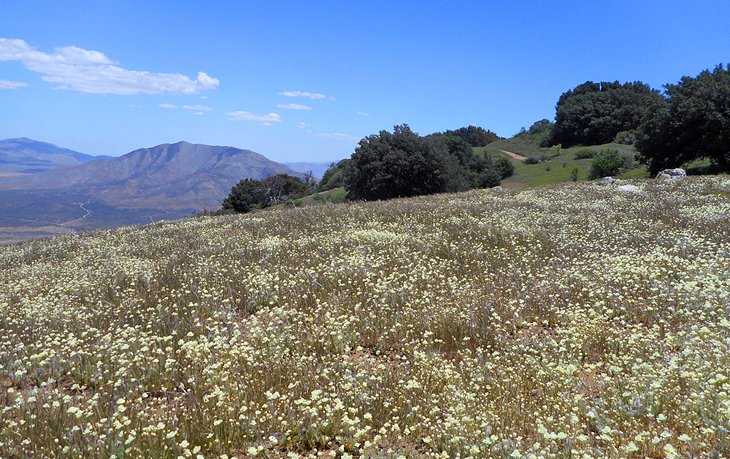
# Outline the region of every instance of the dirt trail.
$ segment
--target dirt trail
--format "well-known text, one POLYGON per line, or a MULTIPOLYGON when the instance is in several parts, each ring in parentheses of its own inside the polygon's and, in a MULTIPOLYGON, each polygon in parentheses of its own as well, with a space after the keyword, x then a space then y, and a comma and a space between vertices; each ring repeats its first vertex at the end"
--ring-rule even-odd
POLYGON ((502 152, 506 154, 512 158, 519 161, 524 161, 528 158, 524 156, 516 153, 505 150, 499 150, 502 152))
POLYGON ((73 223, 85 220, 87 218, 91 215, 92 211, 83 206, 89 203, 89 201, 88 201, 84 203, 75 203, 78 204, 80 208, 86 212, 82 217, 65 222, 60 224, 59 226, 65 226, 70 224, 73 223))

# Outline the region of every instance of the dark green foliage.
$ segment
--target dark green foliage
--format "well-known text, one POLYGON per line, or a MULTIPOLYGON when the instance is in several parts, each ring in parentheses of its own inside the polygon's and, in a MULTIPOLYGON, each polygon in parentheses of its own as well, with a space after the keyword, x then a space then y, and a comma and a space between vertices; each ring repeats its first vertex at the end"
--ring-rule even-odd
POLYGON ((445 151, 447 155, 447 181, 445 191, 450 192, 463 191, 474 188, 492 187, 498 185, 501 179, 512 174, 515 167, 505 158, 492 159, 489 155, 477 156, 470 145, 460 137, 446 134, 434 134, 426 137, 426 141, 432 144, 437 151, 445 151))
POLYGON ((638 82, 621 84, 617 81, 596 83, 589 81, 561 95, 556 107, 556 120, 549 143, 553 145, 560 143, 564 146, 605 144, 612 141, 620 131, 628 131, 636 128, 640 125, 643 105, 661 100, 661 95, 644 83, 638 82))
POLYGON ((500 185, 501 179, 499 172, 495 169, 490 168, 483 171, 479 176, 479 181, 477 185, 478 188, 491 188, 500 185))
POLYGON ((575 159, 586 159, 593 158, 597 155, 596 151, 588 149, 584 149, 586 150, 580 150, 575 153, 575 159))
POLYGON ((622 131, 616 134, 614 139, 614 143, 626 145, 634 145, 636 141, 637 130, 631 130, 629 131, 622 131))
POLYGON ((551 136, 554 125, 553 123, 546 119, 542 119, 532 124, 528 129, 522 128, 518 134, 513 137, 520 139, 542 147, 546 147, 550 146, 551 136))
POLYGON ((223 200, 222 209, 245 213, 257 209, 267 207, 300 197, 307 193, 309 186, 298 178, 284 174, 277 174, 262 180, 244 179, 232 188, 231 193, 223 200))
POLYGON ((320 181, 318 187, 318 191, 325 191, 345 186, 345 175, 350 163, 350 159, 343 159, 336 163, 332 163, 325 172, 320 181))
POLYGON ((262 181, 262 190, 263 207, 279 204, 288 200, 301 197, 307 193, 309 186, 299 178, 284 174, 278 174, 268 177, 262 181))
POLYGON ((443 151, 438 151, 429 143, 415 133, 406 125, 395 126, 393 134, 384 130, 379 133, 362 139, 352 156, 349 170, 345 180, 347 189, 352 199, 376 200, 420 195, 445 191, 447 180, 447 170, 450 166, 443 151))
POLYGON ((547 153, 543 152, 539 152, 532 154, 528 155, 524 162, 526 164, 538 164, 549 160, 550 158, 547 153))
POLYGON ((665 86, 665 98, 654 100, 644 110, 636 144, 637 148, 653 174, 664 168, 676 167, 699 158, 708 158, 718 171, 730 171, 730 65, 726 68, 719 64, 713 71, 705 70, 694 78, 684 76, 677 84, 669 84, 665 86))
POLYGON ((223 210, 233 210, 242 213, 248 212, 260 207, 260 200, 259 190, 261 186, 261 181, 252 179, 244 179, 234 186, 229 194, 222 203, 223 210))
POLYGON ((554 124, 547 119, 543 119, 536 122, 531 125, 527 132, 530 135, 542 134, 549 131, 553 128, 554 124))
POLYGON ((493 132, 477 126, 471 125, 467 127, 463 127, 456 130, 448 130, 442 134, 448 136, 455 136, 465 141, 469 145, 473 147, 482 147, 501 138, 493 132))
POLYGON ((500 156, 492 160, 493 167, 497 172, 501 179, 503 179, 512 176, 514 172, 514 166, 512 162, 507 158, 503 156, 500 156))
POLYGON ((495 186, 499 183, 501 173, 509 173, 506 165, 496 166, 488 156, 482 158, 474 154, 470 145, 457 135, 438 134, 422 137, 415 133, 406 125, 395 126, 393 133, 384 130, 377 134, 362 139, 352 156, 345 177, 345 185, 351 199, 375 200, 431 194, 435 193, 461 191, 476 187, 495 186))
POLYGON ((616 150, 606 149, 597 154, 592 161, 589 179, 594 179, 609 176, 617 175, 627 169, 631 166, 630 160, 626 156, 621 154, 616 150))

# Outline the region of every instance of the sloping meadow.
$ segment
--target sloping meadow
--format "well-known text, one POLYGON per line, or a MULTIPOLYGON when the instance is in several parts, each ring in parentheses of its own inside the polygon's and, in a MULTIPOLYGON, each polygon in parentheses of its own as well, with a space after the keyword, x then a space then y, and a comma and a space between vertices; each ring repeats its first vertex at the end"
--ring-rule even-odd
POLYGON ((730 456, 730 180, 728 176, 670 181, 641 181, 634 193, 591 184, 573 184, 518 192, 485 190, 412 199, 276 210, 241 216, 204 218, 61 237, 0 248, 0 457, 350 457, 521 457, 525 456, 712 457, 730 456))

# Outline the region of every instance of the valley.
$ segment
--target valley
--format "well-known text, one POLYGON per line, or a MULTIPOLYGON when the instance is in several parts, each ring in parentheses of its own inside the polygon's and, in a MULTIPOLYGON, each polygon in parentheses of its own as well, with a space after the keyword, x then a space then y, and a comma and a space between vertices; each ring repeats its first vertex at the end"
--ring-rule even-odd
MULTIPOLYGON (((29 239, 67 233, 180 218, 208 209, 217 209, 234 184, 244 178, 260 178, 279 173, 287 173, 297 176, 304 175, 254 152, 228 147, 217 147, 180 142, 135 151, 117 158, 88 159, 85 163, 68 166, 59 166, 33 174, 13 173, 8 161, 3 165, 6 176, 0 178, 0 245, 29 239)), ((28 154, 28 145, 45 145, 44 149, 67 150, 25 139, 23 154, 28 154)))

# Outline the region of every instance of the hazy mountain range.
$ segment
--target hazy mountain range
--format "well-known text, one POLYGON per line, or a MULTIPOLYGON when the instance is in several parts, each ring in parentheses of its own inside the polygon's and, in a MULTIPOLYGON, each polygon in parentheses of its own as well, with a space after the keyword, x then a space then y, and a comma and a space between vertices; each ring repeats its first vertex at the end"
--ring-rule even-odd
MULTIPOLYGON (((328 162, 288 162, 284 164, 293 170, 304 174, 311 173, 315 179, 320 180, 326 171, 333 162, 332 161, 328 162)), ((337 161, 333 161, 336 163, 337 161)))
POLYGON ((0 142, 2 154, 0 161, 0 242, 71 231, 149 222, 161 219, 178 218, 206 209, 216 209, 234 184, 244 178, 258 179, 280 173, 298 176, 304 175, 252 151, 224 146, 211 146, 181 142, 136 150, 119 157, 95 157, 29 139, 12 139, 0 142))
POLYGON ((98 157, 59 147, 55 145, 26 138, 0 140, 0 177, 5 176, 23 174, 32 174, 46 171, 57 167, 78 165, 96 159, 106 158, 98 157))

